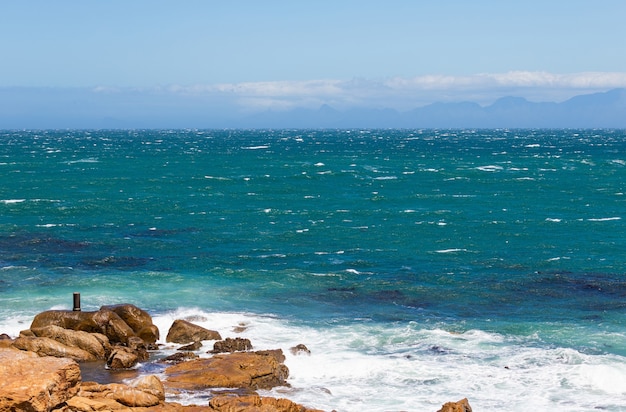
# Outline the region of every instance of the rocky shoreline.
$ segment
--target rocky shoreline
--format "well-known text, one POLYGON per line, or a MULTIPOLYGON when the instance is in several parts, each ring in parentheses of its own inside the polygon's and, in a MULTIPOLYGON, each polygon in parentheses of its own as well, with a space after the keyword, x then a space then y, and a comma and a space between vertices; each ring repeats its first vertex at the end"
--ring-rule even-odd
MULTIPOLYGON (((20 411, 89 412, 93 411, 234 412, 323 412, 282 398, 262 397, 255 391, 288 385, 289 368, 284 364, 285 358, 282 349, 254 351, 251 341, 242 337, 222 339, 219 332, 206 329, 183 319, 174 321, 167 334, 166 342, 182 345, 175 354, 159 359, 152 359, 159 348, 160 332, 147 312, 131 304, 102 307, 92 312, 55 310, 43 312, 35 316, 29 329, 22 331, 18 337, 0 335, 0 411, 20 411), (130 373, 139 362, 156 361, 162 366, 161 379, 153 374, 144 374, 118 382, 83 381, 83 373, 91 368, 104 368, 111 372, 130 373), (178 394, 210 390, 212 396, 205 405, 187 405, 165 400, 178 394), (204 341, 215 341, 209 357, 198 356, 204 341)), ((437 412, 472 412, 467 399, 447 403, 437 412)), ((306 345, 302 344, 290 349, 293 353, 304 354, 310 353, 306 345)))

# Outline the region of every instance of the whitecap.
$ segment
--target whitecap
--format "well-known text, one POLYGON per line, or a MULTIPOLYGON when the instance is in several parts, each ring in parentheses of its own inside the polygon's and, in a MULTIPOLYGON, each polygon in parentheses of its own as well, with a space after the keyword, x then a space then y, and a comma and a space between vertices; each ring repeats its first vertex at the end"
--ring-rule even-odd
POLYGON ((69 165, 81 163, 99 163, 99 160, 96 158, 82 158, 84 159, 80 159, 64 162, 69 165))
POLYGON ((226 181, 231 180, 231 179, 224 177, 219 177, 207 175, 205 175, 204 178, 207 179, 217 180, 222 181, 226 181))
POLYGON ((494 172, 499 171, 503 169, 501 166, 495 165, 489 165, 485 166, 482 166, 476 167, 476 169, 487 172, 494 172))
POLYGON ((606 218, 591 218, 587 219, 587 221, 594 222, 599 222, 610 221, 621 220, 621 217, 608 217, 606 218))
POLYGON ((468 252, 468 250, 463 248, 453 248, 449 249, 446 249, 436 250, 435 253, 440 253, 442 254, 449 253, 468 252))
POLYGON ((545 221, 550 222, 557 222, 557 223, 562 221, 562 219, 558 218, 546 218, 545 221))
POLYGON ((266 149, 270 147, 266 145, 257 145, 259 146, 254 146, 242 147, 242 149, 247 150, 255 150, 266 149))
POLYGON ((2 199, 4 200, 0 200, 0 203, 9 204, 21 203, 26 201, 26 199, 2 199))

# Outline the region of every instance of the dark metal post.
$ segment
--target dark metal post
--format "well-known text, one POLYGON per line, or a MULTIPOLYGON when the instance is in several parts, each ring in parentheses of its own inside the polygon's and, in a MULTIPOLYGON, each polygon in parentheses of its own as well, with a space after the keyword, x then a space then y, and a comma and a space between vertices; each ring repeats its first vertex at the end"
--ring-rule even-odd
POLYGON ((81 293, 75 292, 73 294, 73 311, 81 311, 80 294, 81 293))

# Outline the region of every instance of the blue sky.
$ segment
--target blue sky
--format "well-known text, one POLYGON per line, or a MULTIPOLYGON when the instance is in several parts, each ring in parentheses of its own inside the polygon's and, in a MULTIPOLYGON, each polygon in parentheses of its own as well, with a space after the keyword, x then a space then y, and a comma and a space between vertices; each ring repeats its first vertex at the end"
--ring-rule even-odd
POLYGON ((287 108, 328 103, 340 107, 377 104, 401 109, 437 101, 475 101, 486 104, 504 95, 519 95, 535 101, 561 101, 577 94, 626 87, 626 1, 621 0, 429 1, 388 0, 384 1, 235 1, 83 0, 23 1, 0 2, 0 87, 82 87, 111 92, 120 89, 164 90, 169 93, 221 95, 249 109, 287 108))

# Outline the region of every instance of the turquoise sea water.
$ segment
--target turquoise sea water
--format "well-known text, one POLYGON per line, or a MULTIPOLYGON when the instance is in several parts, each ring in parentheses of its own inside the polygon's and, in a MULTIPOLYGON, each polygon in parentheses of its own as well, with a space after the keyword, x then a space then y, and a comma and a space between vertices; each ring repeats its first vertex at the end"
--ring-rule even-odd
POLYGON ((42 309, 72 307, 72 292, 81 292, 84 310, 114 303, 130 302, 151 312, 163 331, 174 317, 193 316, 213 329, 244 322, 260 346, 275 347, 305 341, 313 356, 288 358, 293 388, 280 395, 327 410, 352 411, 436 410, 446 401, 468 397, 475 410, 543 410, 564 405, 570 410, 626 410, 626 131, 614 130, 137 130, 129 131, 0 131, 0 331, 15 335, 42 309))

